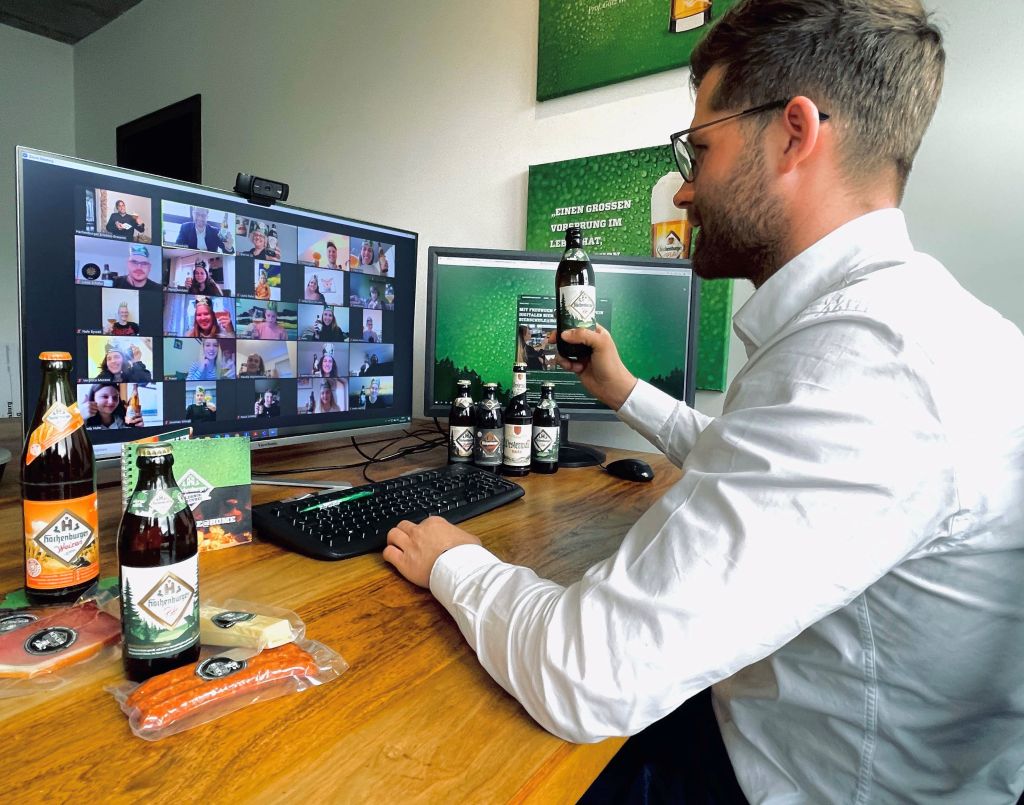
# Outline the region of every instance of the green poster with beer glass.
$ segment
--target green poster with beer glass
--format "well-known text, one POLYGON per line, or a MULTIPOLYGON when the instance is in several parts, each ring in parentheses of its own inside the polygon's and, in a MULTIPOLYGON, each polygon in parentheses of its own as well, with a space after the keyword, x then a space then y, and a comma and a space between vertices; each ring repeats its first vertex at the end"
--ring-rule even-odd
MULTIPOLYGON (((570 225, 581 226, 585 249, 592 254, 613 254, 683 258, 690 254, 691 230, 683 212, 674 207, 671 200, 682 181, 674 162, 670 146, 666 145, 532 166, 529 170, 526 249, 534 251, 562 252, 566 228, 570 225)), ((732 280, 714 280, 701 283, 696 388, 717 391, 725 390, 732 307, 732 280)))
POLYGON ((692 49, 709 28, 737 0, 540 0, 539 15, 537 99, 542 101, 689 64, 692 49))

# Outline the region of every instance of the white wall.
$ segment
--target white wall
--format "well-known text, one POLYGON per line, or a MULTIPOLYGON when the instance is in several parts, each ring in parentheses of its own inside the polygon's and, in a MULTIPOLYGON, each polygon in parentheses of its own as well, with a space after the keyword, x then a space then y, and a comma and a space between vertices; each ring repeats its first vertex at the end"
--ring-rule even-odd
MULTIPOLYGON (((425 4, 407 0, 313 0, 289 4, 260 0, 223 0, 215 6, 196 0, 168 3, 146 0, 75 47, 76 144, 80 157, 113 162, 115 126, 197 92, 203 92, 204 183, 229 188, 238 170, 289 181, 294 204, 410 228, 421 233, 420 297, 423 301, 427 245, 523 248, 528 167, 532 164, 658 144, 690 121, 693 109, 684 68, 540 104, 535 103, 537 0, 506 3, 454 0, 425 4)), ((1010 240, 1022 223, 1020 197, 1020 110, 1010 97, 1020 98, 1024 69, 1010 45, 1024 40, 1020 0, 991 0, 981 15, 960 0, 926 0, 949 20, 947 92, 914 172, 905 204, 913 235, 981 297, 1024 326, 1024 300, 1010 267, 1020 264, 1010 240)), ((574 438, 641 447, 644 443, 620 425, 582 423, 574 427, 574 438)), ((720 411, 722 394, 701 394, 697 406, 711 414, 720 411)), ((743 363, 742 347, 733 339, 730 375, 743 363)), ((736 287, 736 307, 751 293, 745 284, 736 287)), ((415 400, 422 397, 419 360, 415 400)), ((417 321, 422 355, 423 310, 417 321)))
POLYGON ((72 47, 4 25, 0 26, 0 175, 0 281, 7 292, 0 294, 0 417, 8 416, 8 400, 13 402, 12 412, 20 415, 19 342, 16 284, 17 280, 15 174, 15 149, 18 144, 69 154, 75 154, 72 47))

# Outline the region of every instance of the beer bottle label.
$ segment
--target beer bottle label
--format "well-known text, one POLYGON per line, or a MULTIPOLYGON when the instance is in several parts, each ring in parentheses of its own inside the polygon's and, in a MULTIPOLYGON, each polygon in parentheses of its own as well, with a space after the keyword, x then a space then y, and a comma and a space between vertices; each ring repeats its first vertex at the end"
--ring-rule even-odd
POLYGON ((492 411, 500 407, 501 404, 499 400, 487 398, 481 401, 480 405, 488 411, 492 411))
POLYGON ((459 397, 454 400, 454 405, 456 408, 463 409, 467 410, 471 408, 473 404, 472 398, 468 397, 459 397))
POLYGON ((529 467, 531 462, 532 424, 505 424, 504 428, 503 461, 504 465, 511 467, 529 467))
POLYGON ((474 439, 474 432, 472 426, 451 425, 450 430, 449 452, 450 458, 468 461, 473 457, 474 439))
POLYGON ((562 330, 578 328, 592 329, 596 328, 596 290, 594 286, 586 285, 570 285, 559 288, 559 325, 562 330))
POLYGON ((52 590, 79 585, 97 578, 99 573, 98 520, 97 496, 95 492, 83 497, 51 501, 23 500, 25 550, 26 564, 25 571, 26 587, 35 590, 52 590))
POLYGON ((124 649, 129 657, 148 660, 176 655, 189 648, 199 641, 198 554, 178 563, 153 567, 139 567, 121 566, 121 603, 124 649))
POLYGON ((134 492, 128 504, 128 511, 132 514, 146 518, 172 517, 189 506, 181 490, 175 486, 165 489, 145 489, 134 492))
POLYGON ((26 466, 30 465, 37 457, 61 440, 85 425, 79 410, 77 401, 68 406, 58 401, 52 404, 43 416, 40 425, 29 435, 25 461, 26 466))
POLYGON ((479 465, 486 466, 497 466, 502 463, 503 453, 503 428, 493 428, 489 429, 479 429, 477 433, 476 446, 474 452, 474 462, 479 465))
POLYGON ((533 454, 534 460, 542 462, 554 462, 558 460, 559 446, 559 427, 533 426, 533 454))

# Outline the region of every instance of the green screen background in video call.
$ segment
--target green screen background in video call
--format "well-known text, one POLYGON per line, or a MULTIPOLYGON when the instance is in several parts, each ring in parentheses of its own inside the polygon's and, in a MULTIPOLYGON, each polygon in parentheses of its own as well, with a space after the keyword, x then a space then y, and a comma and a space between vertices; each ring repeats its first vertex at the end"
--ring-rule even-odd
MULTIPOLYGON (((498 382, 500 398, 507 401, 516 354, 518 301, 521 295, 554 295, 554 263, 550 271, 494 267, 483 265, 447 265, 439 261, 435 270, 435 308, 434 401, 438 404, 451 401, 456 377, 477 377, 480 383, 498 382)), ((623 361, 632 373, 681 400, 684 396, 691 276, 676 274, 658 274, 596 267, 597 298, 609 300, 612 312, 608 326, 623 361)), ((559 370, 529 372, 530 399, 536 401, 540 381, 549 379, 564 382, 575 378, 571 373, 559 370)), ((606 406, 591 398, 587 406, 576 400, 572 406, 606 410, 606 406)))

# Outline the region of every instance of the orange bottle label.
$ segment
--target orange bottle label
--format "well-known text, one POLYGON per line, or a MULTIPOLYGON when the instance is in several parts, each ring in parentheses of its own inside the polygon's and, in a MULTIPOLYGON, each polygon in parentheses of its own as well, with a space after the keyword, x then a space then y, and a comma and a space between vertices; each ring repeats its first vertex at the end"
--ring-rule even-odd
POLYGON ((68 406, 56 401, 44 414, 41 424, 30 434, 25 459, 26 466, 30 465, 39 455, 62 439, 85 425, 79 410, 77 401, 68 406))
POLYGON ((99 577, 98 517, 97 496, 95 492, 89 495, 66 500, 46 501, 23 500, 25 551, 26 566, 25 570, 26 586, 31 589, 48 590, 77 585, 99 577))

